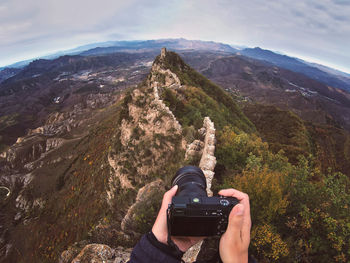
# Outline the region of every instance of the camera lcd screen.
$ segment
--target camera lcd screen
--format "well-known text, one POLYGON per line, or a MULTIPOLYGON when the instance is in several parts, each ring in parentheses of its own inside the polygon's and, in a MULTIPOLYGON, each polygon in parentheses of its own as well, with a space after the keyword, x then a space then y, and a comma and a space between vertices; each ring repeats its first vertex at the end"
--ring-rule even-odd
POLYGON ((173 217, 172 223, 170 227, 171 235, 178 236, 211 236, 216 235, 218 231, 217 227, 219 218, 217 217, 188 217, 173 217))

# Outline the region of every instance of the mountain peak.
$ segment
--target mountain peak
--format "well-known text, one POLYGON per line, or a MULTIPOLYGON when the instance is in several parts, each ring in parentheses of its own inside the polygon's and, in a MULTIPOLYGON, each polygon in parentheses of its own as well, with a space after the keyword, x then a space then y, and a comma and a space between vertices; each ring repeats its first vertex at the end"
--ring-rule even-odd
POLYGON ((183 72, 187 70, 190 70, 190 68, 182 59, 177 53, 170 51, 168 51, 164 46, 161 50, 161 54, 157 56, 153 64, 152 68, 152 72, 155 71, 159 71, 159 69, 168 70, 172 71, 176 74, 183 72))

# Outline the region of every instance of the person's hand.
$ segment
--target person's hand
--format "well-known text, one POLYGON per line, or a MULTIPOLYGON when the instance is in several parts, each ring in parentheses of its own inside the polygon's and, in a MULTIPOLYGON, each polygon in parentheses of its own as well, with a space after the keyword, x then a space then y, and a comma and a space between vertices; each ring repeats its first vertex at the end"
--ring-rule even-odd
MULTIPOLYGON (((152 231, 158 241, 162 243, 167 244, 168 231, 167 226, 167 213, 168 205, 171 203, 173 195, 174 197, 179 186, 176 185, 164 194, 162 204, 156 220, 153 226, 152 231)), ((204 239, 204 237, 177 237, 172 236, 171 238, 173 242, 177 245, 179 249, 183 252, 187 251, 193 245, 204 239)))
POLYGON ((248 249, 250 241, 250 235, 251 223, 250 210, 249 199, 248 195, 237 190, 233 189, 220 190, 219 194, 228 197, 236 197, 240 202, 230 211, 228 226, 226 232, 222 236, 220 240, 219 251, 221 259, 224 263, 243 263, 248 262, 248 249))

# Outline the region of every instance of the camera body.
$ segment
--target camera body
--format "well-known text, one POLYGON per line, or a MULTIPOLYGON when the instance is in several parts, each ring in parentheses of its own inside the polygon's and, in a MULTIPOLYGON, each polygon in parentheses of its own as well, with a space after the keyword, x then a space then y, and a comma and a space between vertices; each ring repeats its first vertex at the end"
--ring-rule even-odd
POLYGON ((168 210, 168 229, 171 236, 210 236, 221 235, 225 232, 227 227, 229 214, 233 207, 239 202, 236 198, 232 197, 217 196, 211 197, 202 196, 198 197, 180 196, 174 196, 168 210))
POLYGON ((172 186, 178 185, 178 189, 176 194, 172 199, 172 203, 168 206, 167 215, 168 233, 173 236, 211 236, 220 235, 225 232, 227 227, 229 214, 234 206, 239 203, 238 199, 231 197, 218 196, 208 197, 206 190, 207 185, 205 176, 203 172, 199 167, 193 166, 185 166, 178 170, 172 180, 172 186))

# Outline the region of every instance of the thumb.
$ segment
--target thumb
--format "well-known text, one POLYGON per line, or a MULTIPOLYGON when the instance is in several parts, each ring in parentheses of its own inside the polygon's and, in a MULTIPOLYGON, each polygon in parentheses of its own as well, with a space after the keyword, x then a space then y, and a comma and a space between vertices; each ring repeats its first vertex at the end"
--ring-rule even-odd
POLYGON ((153 226, 152 231, 153 233, 156 237, 159 242, 166 244, 167 242, 168 231, 167 230, 167 217, 166 213, 168 206, 171 202, 173 197, 176 193, 178 186, 176 185, 164 194, 162 204, 156 220, 153 226))
POLYGON ((167 210, 168 205, 171 203, 173 195, 174 197, 176 193, 178 188, 178 185, 176 185, 174 186, 168 191, 164 194, 162 203, 162 207, 164 210, 164 206, 167 210))
POLYGON ((228 227, 226 232, 230 233, 230 235, 233 239, 238 240, 238 239, 241 240, 241 231, 243 223, 244 206, 241 204, 237 204, 231 211, 229 217, 228 227))

